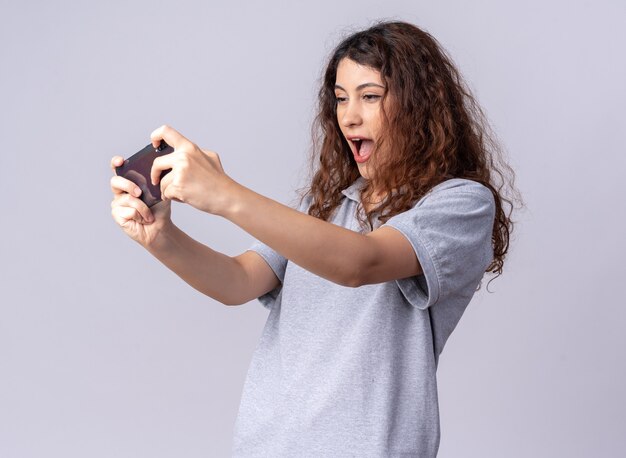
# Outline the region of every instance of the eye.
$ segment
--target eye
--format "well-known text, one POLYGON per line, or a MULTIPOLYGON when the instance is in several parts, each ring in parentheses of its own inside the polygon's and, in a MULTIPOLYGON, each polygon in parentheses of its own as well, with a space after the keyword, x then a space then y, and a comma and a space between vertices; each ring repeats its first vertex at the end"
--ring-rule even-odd
POLYGON ((367 101, 375 101, 381 98, 381 96, 377 94, 366 94, 362 97, 367 101))
POLYGON ((337 96, 336 97, 336 103, 340 104, 341 103, 345 102, 347 99, 347 97, 337 96))

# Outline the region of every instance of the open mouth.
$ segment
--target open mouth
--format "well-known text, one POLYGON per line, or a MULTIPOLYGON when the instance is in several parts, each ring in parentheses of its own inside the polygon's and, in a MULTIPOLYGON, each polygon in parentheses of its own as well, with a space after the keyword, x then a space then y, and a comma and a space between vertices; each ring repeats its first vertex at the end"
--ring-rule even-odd
POLYGON ((350 141, 354 146, 354 156, 357 161, 360 159, 364 161, 369 157, 373 150, 374 146, 373 140, 365 138, 351 138, 350 141))

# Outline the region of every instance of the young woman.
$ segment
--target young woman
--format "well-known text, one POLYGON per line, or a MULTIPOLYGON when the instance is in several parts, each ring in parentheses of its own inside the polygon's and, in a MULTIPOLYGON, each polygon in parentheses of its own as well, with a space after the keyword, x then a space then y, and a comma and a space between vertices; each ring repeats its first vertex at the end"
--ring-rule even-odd
MULTIPOLYGON (((499 154, 480 109, 448 57, 433 37, 411 24, 387 21, 348 37, 334 51, 325 70, 319 96, 314 177, 297 210, 292 209, 243 187, 224 172, 217 153, 201 149, 171 127, 161 126, 150 136, 155 147, 163 139, 176 150, 155 160, 152 170, 154 184, 163 170, 172 170, 159 181, 164 201, 149 209, 140 199, 137 186, 119 176, 112 177, 112 215, 122 229, 191 286, 225 304, 238 305, 257 298, 270 310, 267 322, 250 366, 235 427, 233 456, 406 456, 435 457, 440 439, 436 373, 438 357, 486 272, 501 274, 511 228, 511 202, 502 189, 512 189, 510 168, 498 160, 499 154), (229 219, 258 240, 240 256, 228 257, 192 239, 173 224, 170 217, 171 200, 187 203, 200 210, 229 219)), ((112 158, 112 168, 124 162, 122 157, 112 158)))

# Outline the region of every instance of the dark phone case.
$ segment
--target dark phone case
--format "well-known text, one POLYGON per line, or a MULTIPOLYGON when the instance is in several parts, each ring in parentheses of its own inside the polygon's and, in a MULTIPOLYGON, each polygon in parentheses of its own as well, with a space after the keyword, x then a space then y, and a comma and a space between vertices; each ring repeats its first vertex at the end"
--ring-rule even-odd
MULTIPOLYGON (((161 141, 160 146, 156 149, 150 144, 124 161, 121 166, 116 167, 116 174, 130 180, 136 184, 142 191, 140 198, 149 208, 161 201, 161 197, 160 183, 156 185, 151 184, 150 174, 153 162, 158 157, 171 153, 175 150, 164 141, 161 141)), ((171 169, 161 172, 162 179, 171 169)))

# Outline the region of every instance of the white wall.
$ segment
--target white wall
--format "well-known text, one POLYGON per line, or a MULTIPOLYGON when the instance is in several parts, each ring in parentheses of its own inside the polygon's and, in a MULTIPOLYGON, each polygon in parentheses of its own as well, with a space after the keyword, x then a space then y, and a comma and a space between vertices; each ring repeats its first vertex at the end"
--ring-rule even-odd
MULTIPOLYGON (((228 175, 260 193, 289 204, 305 173, 316 84, 326 55, 345 33, 381 17, 408 20, 430 31, 452 55, 481 102, 506 147, 528 209, 521 214, 503 276, 476 296, 440 358, 439 376, 442 430, 440 457, 618 457, 625 449, 625 317, 623 277, 625 207, 621 178, 626 165, 623 138, 626 127, 625 5, 622 1, 438 2, 411 1, 225 2, 10 2, 0 1, 0 175, 0 457, 175 457, 228 456, 244 376, 268 312, 257 302, 229 309, 194 291, 123 234, 110 217, 109 160, 114 154, 128 156, 149 142, 150 131, 166 122, 197 143, 219 152, 228 175)), ((251 243, 251 237, 230 223, 176 204, 173 219, 192 236, 226 254, 238 254, 251 243)))

